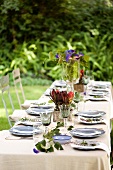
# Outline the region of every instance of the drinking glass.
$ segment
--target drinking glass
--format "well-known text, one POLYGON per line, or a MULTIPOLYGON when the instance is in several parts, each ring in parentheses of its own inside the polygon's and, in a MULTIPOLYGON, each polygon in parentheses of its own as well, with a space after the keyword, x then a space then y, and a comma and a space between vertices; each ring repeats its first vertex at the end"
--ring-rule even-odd
POLYGON ((73 100, 76 104, 76 110, 78 113, 79 108, 78 110, 78 104, 81 100, 81 96, 79 92, 75 92, 75 94, 73 100))
POLYGON ((93 71, 91 70, 87 70, 86 72, 86 76, 90 77, 89 78, 89 82, 90 86, 92 86, 94 79, 93 71))
POLYGON ((41 128, 40 130, 40 126, 42 125, 41 119, 38 118, 38 119, 33 120, 33 138, 34 144, 37 144, 40 140, 41 142, 40 135, 42 132, 43 132, 41 128))
POLYGON ((40 115, 43 126, 45 127, 44 134, 47 134, 48 132, 48 127, 51 123, 51 119, 52 113, 46 110, 42 112, 41 113, 40 115))
POLYGON ((84 90, 87 96, 87 86, 89 82, 90 79, 89 78, 87 75, 84 75, 83 79, 83 83, 85 86, 85 90, 84 90))
POLYGON ((64 126, 66 129, 67 125, 67 118, 69 117, 70 113, 70 105, 61 105, 60 107, 60 111, 61 115, 64 120, 64 126))

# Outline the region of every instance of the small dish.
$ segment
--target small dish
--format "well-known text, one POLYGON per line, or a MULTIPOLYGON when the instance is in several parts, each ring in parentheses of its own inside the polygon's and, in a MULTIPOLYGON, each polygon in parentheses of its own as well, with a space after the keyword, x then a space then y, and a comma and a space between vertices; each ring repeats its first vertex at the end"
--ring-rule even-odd
POLYGON ((53 136, 54 143, 55 142, 57 142, 61 144, 65 144, 70 142, 72 137, 67 135, 57 135, 53 136))

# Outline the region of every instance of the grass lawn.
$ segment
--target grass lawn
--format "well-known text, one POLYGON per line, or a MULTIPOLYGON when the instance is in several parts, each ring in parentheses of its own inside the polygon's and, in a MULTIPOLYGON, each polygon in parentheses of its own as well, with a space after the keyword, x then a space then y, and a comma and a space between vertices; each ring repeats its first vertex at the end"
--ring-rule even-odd
MULTIPOLYGON (((34 99, 38 99, 48 87, 49 86, 23 86, 26 98, 26 99, 30 100, 29 99, 31 100, 34 99)), ((5 110, 3 105, 1 95, 0 97, 0 130, 9 129, 10 127, 7 120, 5 110)), ((14 106, 15 109, 20 109, 19 106, 18 101, 16 96, 14 87, 12 87, 14 86, 10 87, 10 91, 14 106)), ((7 99, 7 108, 9 109, 9 113, 12 114, 11 111, 11 107, 9 103, 9 99, 7 99)))

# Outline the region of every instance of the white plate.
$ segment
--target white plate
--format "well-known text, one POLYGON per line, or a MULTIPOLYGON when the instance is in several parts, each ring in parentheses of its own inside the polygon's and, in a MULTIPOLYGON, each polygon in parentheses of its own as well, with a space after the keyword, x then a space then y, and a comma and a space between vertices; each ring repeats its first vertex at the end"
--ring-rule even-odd
POLYGON ((93 91, 99 91, 104 92, 108 92, 110 90, 107 88, 97 88, 93 87, 92 90, 93 91))
POLYGON ((89 110, 87 111, 78 112, 77 115, 80 116, 81 116, 89 118, 98 118, 104 116, 106 113, 103 111, 91 110, 89 110))
POLYGON ((57 82, 55 82, 54 86, 59 87, 66 87, 66 82, 61 80, 57 82))
POLYGON ((95 141, 91 141, 81 140, 75 140, 75 142, 71 144, 72 148, 82 150, 95 150, 97 147, 98 145, 99 147, 100 143, 95 141))
POLYGON ((91 101, 107 101, 108 99, 107 98, 103 96, 104 97, 101 96, 99 97, 89 97, 88 99, 91 101))
POLYGON ((47 89, 44 94, 46 95, 44 96, 50 96, 50 93, 51 89, 47 89))
POLYGON ((78 129, 74 129, 70 131, 70 134, 75 137, 82 138, 94 138, 100 136, 105 133, 105 131, 101 129, 93 128, 76 128, 78 129))
POLYGON ((54 107, 55 106, 51 105, 47 104, 49 105, 32 105, 30 106, 31 110, 32 108, 45 109, 50 109, 54 107))
MULTIPOLYGON (((13 127, 9 130, 11 134, 18 136, 32 136, 33 134, 33 126, 28 126, 18 125, 20 126, 15 126, 13 127)), ((41 129, 37 129, 37 134, 43 133, 42 132, 42 130, 41 129)))
POLYGON ((92 124, 97 124, 104 123, 104 119, 100 118, 87 118, 79 116, 78 117, 78 122, 85 124, 94 125, 92 124))
POLYGON ((99 91, 93 91, 95 92, 90 92, 89 95, 92 96, 98 96, 96 95, 100 96, 103 96, 107 93, 99 91))
POLYGON ((28 114, 36 116, 40 116, 40 114, 44 112, 51 113, 54 111, 54 108, 46 109, 48 108, 28 108, 26 111, 28 114))
MULTIPOLYGON (((37 121, 31 120, 32 121, 27 120, 23 121, 25 120, 21 120, 15 123, 16 127, 18 125, 31 126, 33 126, 36 122, 37 121)), ((38 121, 39 126, 42 125, 41 118, 39 123, 38 121)))

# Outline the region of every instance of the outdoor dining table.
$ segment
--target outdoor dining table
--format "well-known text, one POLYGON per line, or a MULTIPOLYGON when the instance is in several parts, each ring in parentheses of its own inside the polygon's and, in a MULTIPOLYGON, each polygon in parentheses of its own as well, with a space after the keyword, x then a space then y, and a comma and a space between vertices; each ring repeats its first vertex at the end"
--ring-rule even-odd
MULTIPOLYGON (((4 131, 0 131, 0 169, 3 170, 65 170, 110 170, 110 156, 106 151, 101 149, 93 150, 80 150, 72 148, 71 144, 70 143, 63 145, 64 150, 54 150, 54 152, 48 153, 39 152, 38 154, 34 153, 33 151, 34 143, 33 139, 29 138, 25 138, 13 137, 8 139, 7 137, 11 136, 9 130, 2 130, 4 131)), ((98 141, 103 143, 106 145, 110 153, 110 121, 112 109, 111 108, 111 101, 87 101, 85 104, 85 109, 92 110, 98 110, 103 111, 106 113, 103 117, 106 121, 106 123, 93 125, 85 125, 78 122, 78 120, 77 116, 73 117, 74 121, 74 128, 90 128, 88 127, 102 129, 106 132, 104 134, 96 138, 90 139, 85 139, 87 140, 98 141)), ((57 122, 53 122, 52 121, 51 126, 55 126, 57 122)), ((74 141, 78 138, 74 137, 73 139, 74 141)))

